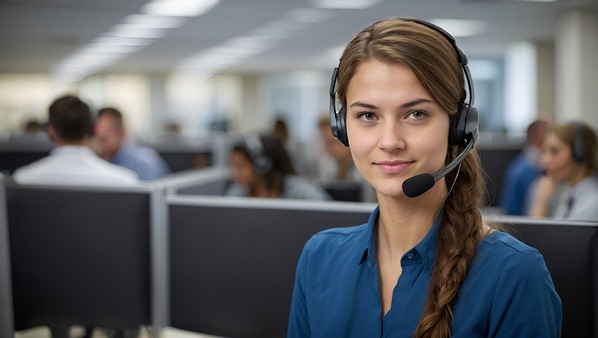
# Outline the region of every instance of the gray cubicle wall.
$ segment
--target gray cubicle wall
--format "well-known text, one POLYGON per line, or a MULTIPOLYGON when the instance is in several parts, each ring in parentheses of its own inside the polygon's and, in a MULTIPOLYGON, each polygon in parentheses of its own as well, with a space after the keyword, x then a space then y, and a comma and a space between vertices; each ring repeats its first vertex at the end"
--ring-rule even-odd
POLYGON ((228 337, 285 337, 296 263, 304 244, 310 236, 321 230, 332 227, 364 224, 375 206, 371 204, 344 202, 323 202, 215 197, 169 196, 167 200, 170 232, 170 326, 177 328, 228 337))
POLYGON ((185 195, 222 196, 232 178, 231 169, 227 166, 214 166, 206 168, 187 170, 181 172, 168 175, 151 183, 153 186, 161 188, 168 195, 178 194, 185 195))
POLYGON ((142 326, 151 326, 158 329, 166 325, 166 301, 165 237, 164 192, 150 185, 87 187, 21 185, 9 183, 6 188, 7 197, 15 328, 20 329, 41 325, 49 325, 55 334, 64 335, 70 325, 81 325, 127 329, 142 326))
MULTIPOLYGON (((169 196, 167 200, 169 218, 170 264, 170 325, 177 328, 228 337, 285 337, 296 263, 304 244, 311 235, 328 227, 357 225, 364 223, 375 206, 371 204, 344 202, 320 202, 213 197, 169 196)), ((503 225, 509 232, 540 251, 544 256, 556 288, 563 302, 563 338, 590 337, 598 336, 595 326, 598 322, 597 257, 598 224, 517 217, 486 216, 487 220, 503 225)))
POLYGON ((12 295, 10 259, 9 250, 8 229, 5 187, 5 177, 0 172, 0 337, 14 337, 14 331, 12 305, 12 295))
POLYGON ((525 217, 494 216, 486 218, 491 222, 502 225, 507 231, 529 245, 536 248, 542 253, 556 289, 561 298, 563 310, 562 338, 589 337, 598 337, 598 221, 592 222, 583 222, 547 219, 536 219, 525 217))

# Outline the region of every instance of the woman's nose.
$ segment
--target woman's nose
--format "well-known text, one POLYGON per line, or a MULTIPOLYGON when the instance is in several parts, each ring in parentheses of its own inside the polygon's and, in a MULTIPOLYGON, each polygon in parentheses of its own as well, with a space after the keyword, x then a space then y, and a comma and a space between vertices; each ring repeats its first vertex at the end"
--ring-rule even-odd
POLYGON ((384 150, 391 151, 397 149, 401 149, 405 147, 405 136, 403 131, 399 124, 393 121, 387 121, 381 128, 381 133, 379 139, 379 147, 384 150))

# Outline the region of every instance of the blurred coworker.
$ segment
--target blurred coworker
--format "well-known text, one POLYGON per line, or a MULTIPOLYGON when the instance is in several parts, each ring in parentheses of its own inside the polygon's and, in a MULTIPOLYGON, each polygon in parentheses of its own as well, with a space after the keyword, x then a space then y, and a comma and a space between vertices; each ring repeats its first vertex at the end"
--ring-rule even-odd
POLYGON ((513 215, 525 215, 529 210, 528 197, 528 191, 531 184, 541 173, 543 168, 540 162, 541 148, 544 137, 550 126, 548 122, 544 120, 536 120, 527 127, 527 134, 526 143, 521 153, 513 159, 507 168, 503 182, 499 204, 506 214, 513 215))
POLYGON ((331 180, 340 180, 363 181, 362 177, 356 169, 351 153, 350 148, 345 146, 332 135, 330 128, 330 122, 328 114, 319 117, 318 123, 322 145, 322 153, 319 159, 319 179, 324 181, 331 180))
POLYGON ((111 162, 134 171, 138 174, 141 180, 151 180, 159 178, 171 172, 171 170, 163 158, 152 148, 135 145, 128 141, 122 114, 119 110, 109 107, 100 109, 98 115, 98 119, 95 126, 95 134, 100 155, 111 162))
POLYGON ((13 176, 14 180, 19 183, 42 184, 91 184, 95 185, 110 184, 135 184, 138 180, 137 175, 132 171, 112 164, 98 157, 89 147, 89 133, 92 123, 90 110, 88 105, 75 96, 68 95, 57 99, 49 106, 49 120, 47 130, 48 136, 57 145, 48 156, 16 170, 13 176))
POLYGON ((271 134, 272 136, 277 138, 282 143, 290 157, 293 167, 298 174, 306 177, 313 178, 317 176, 317 168, 316 157, 310 152, 311 150, 309 146, 302 140, 293 137, 285 118, 281 115, 275 119, 272 125, 271 134))
POLYGON ((597 146, 597 135, 587 124, 579 122, 573 122, 566 124, 560 125, 552 129, 547 133, 542 149, 541 161, 546 169, 546 175, 540 177, 537 182, 531 213, 532 216, 541 217, 550 217, 575 220, 598 220, 598 207, 597 146))
POLYGON ((284 118, 280 117, 275 119, 272 131, 273 135, 279 139, 283 144, 287 144, 287 143, 289 139, 289 133, 288 126, 284 118))
POLYGON ((36 119, 30 119, 25 122, 22 130, 16 133, 11 133, 8 142, 9 146, 35 150, 41 150, 52 149, 55 145, 49 137, 46 131, 45 125, 36 119))
POLYGON ((284 146, 279 139, 273 136, 260 135, 250 135, 234 145, 229 157, 230 165, 232 169, 234 182, 227 190, 225 195, 234 196, 297 199, 330 200, 331 198, 322 188, 313 184, 303 177, 296 174, 289 155, 284 146))

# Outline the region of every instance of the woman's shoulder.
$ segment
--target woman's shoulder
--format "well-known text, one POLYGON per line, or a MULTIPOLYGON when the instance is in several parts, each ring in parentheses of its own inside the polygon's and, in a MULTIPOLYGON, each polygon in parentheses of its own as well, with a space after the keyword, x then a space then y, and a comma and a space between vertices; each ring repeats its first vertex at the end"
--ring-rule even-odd
POLYGON ((360 248, 369 245, 371 234, 371 230, 367 223, 362 225, 341 227, 335 227, 320 231, 312 236, 305 245, 305 250, 313 252, 322 250, 331 251, 341 251, 348 250, 352 247, 360 248))
POLYGON ((522 252, 537 251, 536 249, 526 244, 507 232, 500 230, 492 230, 480 243, 480 250, 487 251, 497 254, 508 256, 522 252))
POLYGON ((517 267, 523 269, 534 267, 539 267, 543 270, 545 267, 544 259, 541 253, 535 248, 526 244, 510 234, 503 231, 496 230, 487 235, 479 244, 478 255, 478 260, 486 264, 495 268, 506 267, 517 267))

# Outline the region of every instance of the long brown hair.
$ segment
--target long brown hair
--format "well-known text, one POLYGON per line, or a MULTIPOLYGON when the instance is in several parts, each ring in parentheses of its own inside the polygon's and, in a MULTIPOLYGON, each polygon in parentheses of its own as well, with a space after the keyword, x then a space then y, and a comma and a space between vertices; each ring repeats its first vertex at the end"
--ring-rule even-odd
MULTIPOLYGON (((362 31, 347 45, 339 64, 338 95, 341 102, 346 103, 347 87, 357 68, 362 62, 373 59, 388 64, 402 64, 410 68, 434 101, 452 116, 466 97, 466 91, 464 87, 464 75, 453 46, 442 34, 420 23, 398 18, 391 18, 374 23, 362 31)), ((424 311, 413 337, 450 337, 453 318, 452 305, 465 278, 484 232, 482 217, 479 210, 484 198, 484 182, 478 153, 473 149, 462 162, 457 181, 445 202, 443 218, 439 233, 440 241, 437 249, 435 266, 424 311)), ((459 152, 458 147, 448 147, 446 163, 450 162, 459 152)), ((458 171, 454 170, 445 177, 447 188, 455 179, 458 171)))

